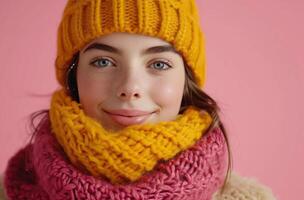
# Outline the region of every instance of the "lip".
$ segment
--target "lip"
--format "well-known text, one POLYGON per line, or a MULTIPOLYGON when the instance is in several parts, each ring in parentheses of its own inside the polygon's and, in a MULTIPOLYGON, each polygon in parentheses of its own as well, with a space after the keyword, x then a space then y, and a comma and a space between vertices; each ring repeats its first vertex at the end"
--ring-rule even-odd
POLYGON ((152 113, 152 112, 147 111, 135 110, 119 109, 115 110, 108 110, 110 111, 105 110, 105 112, 116 115, 118 115, 132 117, 146 115, 152 113))
POLYGON ((110 118, 117 123, 118 123, 125 126, 136 124, 140 124, 147 120, 154 112, 145 111, 137 110, 133 110, 120 109, 116 110, 108 110, 110 111, 104 110, 105 114, 106 112, 110 118))

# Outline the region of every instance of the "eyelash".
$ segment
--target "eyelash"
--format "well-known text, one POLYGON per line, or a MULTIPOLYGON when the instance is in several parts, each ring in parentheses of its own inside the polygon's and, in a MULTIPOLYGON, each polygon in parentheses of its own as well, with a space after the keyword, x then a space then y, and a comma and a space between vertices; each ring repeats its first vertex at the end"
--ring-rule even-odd
POLYGON ((110 59, 106 58, 97 58, 95 59, 89 64, 95 67, 100 68, 98 66, 93 63, 95 63, 102 60, 106 60, 109 61, 114 65, 112 61, 110 59))
MULTIPOLYGON (((90 64, 91 65, 98 68, 100 67, 95 64, 94 63, 104 60, 106 60, 110 62, 115 66, 115 65, 110 59, 106 58, 96 58, 98 59, 94 59, 90 64)), ((167 67, 166 69, 159 69, 162 71, 168 70, 173 67, 171 65, 169 62, 162 60, 156 60, 156 61, 151 64, 160 63, 162 63, 168 66, 167 67)))

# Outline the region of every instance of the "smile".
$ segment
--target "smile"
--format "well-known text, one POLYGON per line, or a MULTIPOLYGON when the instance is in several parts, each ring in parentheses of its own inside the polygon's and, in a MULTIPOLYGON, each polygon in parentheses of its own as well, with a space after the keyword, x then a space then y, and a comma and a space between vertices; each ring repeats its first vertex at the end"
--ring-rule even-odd
POLYGON ((106 111, 104 110, 105 114, 106 112, 110 118, 117 123, 123 125, 123 126, 127 126, 137 124, 141 124, 147 120, 154 112, 150 112, 134 110, 120 110, 106 111))

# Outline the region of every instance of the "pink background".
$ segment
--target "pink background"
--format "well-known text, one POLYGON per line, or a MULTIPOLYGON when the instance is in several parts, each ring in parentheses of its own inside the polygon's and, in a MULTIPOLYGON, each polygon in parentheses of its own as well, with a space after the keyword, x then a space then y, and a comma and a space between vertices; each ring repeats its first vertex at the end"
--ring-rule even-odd
MULTIPOLYGON (((253 1, 236 0, 232 1, 221 1, 206 0, 197 2, 200 8, 201 21, 207 40, 206 48, 208 61, 206 90, 219 104, 222 109, 221 115, 228 131, 233 151, 234 170, 242 175, 256 178, 271 188, 278 199, 298 199, 302 196, 304 173, 304 108, 303 104, 304 100, 304 30, 303 26, 304 14, 304 1, 300 0, 280 1, 275 0, 253 1)), ((4 171, 7 161, 20 147, 26 143, 29 135, 26 125, 30 113, 39 109, 48 108, 50 95, 58 86, 55 80, 54 67, 56 44, 56 30, 65 1, 57 0, 48 1, 32 0, 23 1, 12 0, 8 1, 0 1, 0 55, 1 61, 0 86, 1 108, 0 117, 1 122, 0 131, 0 172, 4 171)))

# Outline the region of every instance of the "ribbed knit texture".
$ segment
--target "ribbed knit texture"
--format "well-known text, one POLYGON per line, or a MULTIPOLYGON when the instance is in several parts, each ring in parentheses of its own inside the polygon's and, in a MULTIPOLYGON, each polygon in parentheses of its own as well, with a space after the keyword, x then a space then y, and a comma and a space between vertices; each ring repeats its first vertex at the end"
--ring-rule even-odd
POLYGON ((205 80, 205 53, 203 33, 201 31, 198 12, 195 4, 195 0, 69 0, 65 8, 60 25, 58 29, 57 46, 56 71, 57 79, 62 86, 66 87, 66 73, 73 54, 82 49, 86 44, 99 36, 115 32, 121 32, 136 33, 160 38, 172 44, 175 48, 184 58, 187 64, 193 71, 197 82, 202 88, 205 80))
POLYGON ((159 160, 167 160, 173 157, 179 152, 188 148, 194 144, 210 126, 212 119, 210 115, 206 112, 202 114, 193 107, 189 107, 182 115, 178 115, 176 120, 154 124, 142 124, 130 126, 116 132, 105 130, 100 123, 86 115, 82 109, 80 104, 74 101, 66 94, 64 90, 60 90, 53 93, 51 104, 50 113, 52 129, 57 139, 73 164, 82 166, 96 177, 105 176, 113 183, 122 183, 136 180, 146 172, 151 171, 159 160))
POLYGON ((210 200, 213 193, 223 184, 226 170, 227 170, 227 150, 225 140, 223 134, 219 128, 215 128, 210 132, 206 134, 195 144, 172 159, 166 162, 159 162, 153 171, 144 175, 137 181, 128 184, 120 185, 114 185, 104 179, 95 177, 87 174, 76 168, 71 164, 55 138, 51 133, 48 121, 46 121, 37 134, 33 145, 27 147, 21 150, 13 157, 9 161, 5 176, 4 182, 7 195, 10 199, 19 200, 23 199, 32 200, 85 200, 149 200, 210 200))

